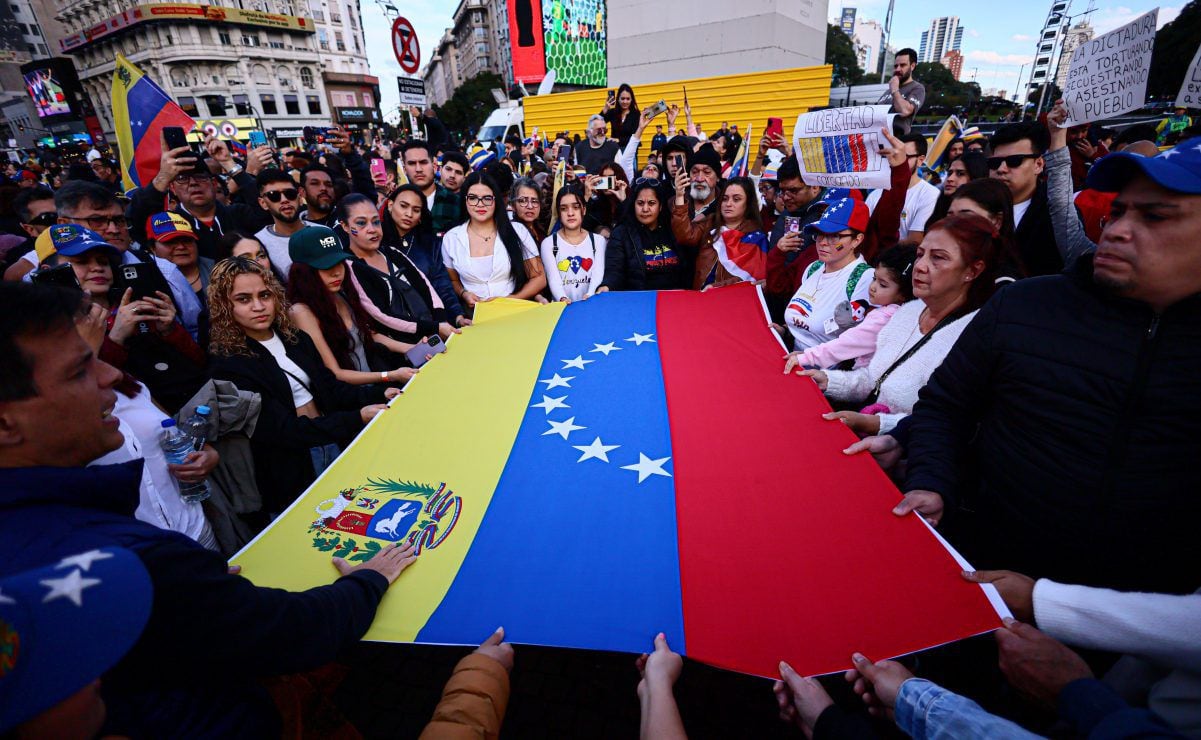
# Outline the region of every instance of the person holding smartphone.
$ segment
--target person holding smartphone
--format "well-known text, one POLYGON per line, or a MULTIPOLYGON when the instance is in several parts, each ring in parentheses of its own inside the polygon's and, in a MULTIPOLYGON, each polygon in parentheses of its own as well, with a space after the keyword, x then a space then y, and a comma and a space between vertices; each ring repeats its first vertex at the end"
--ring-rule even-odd
POLYGON ((638 126, 641 113, 638 107, 632 87, 628 84, 622 83, 616 91, 610 90, 600 114, 611 127, 611 138, 617 139, 620 148, 624 149, 638 126))

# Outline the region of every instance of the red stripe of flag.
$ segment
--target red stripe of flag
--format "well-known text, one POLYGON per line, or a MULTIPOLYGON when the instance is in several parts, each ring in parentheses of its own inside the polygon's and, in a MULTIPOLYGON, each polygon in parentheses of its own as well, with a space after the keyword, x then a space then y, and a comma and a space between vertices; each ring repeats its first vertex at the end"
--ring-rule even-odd
MULTIPOLYGON (((138 180, 142 186, 149 185, 160 169, 162 153, 160 137, 162 129, 169 126, 177 126, 183 128, 185 133, 191 131, 196 124, 190 117, 172 103, 158 111, 149 125, 145 127, 143 135, 134 142, 134 159, 138 180)), ((134 110, 129 113, 134 116, 134 110)))
POLYGON ((853 171, 857 172, 866 171, 867 167, 867 154, 863 134, 855 134, 850 136, 850 142, 854 167, 853 171))
POLYGON ((899 655, 997 628, 1001 623, 979 587, 961 580, 957 563, 916 516, 899 518, 890 513, 900 494, 868 455, 848 457, 840 452, 856 437, 842 425, 819 417, 830 408, 810 379, 781 374, 783 352, 770 333, 756 288, 744 285, 704 292, 660 292, 657 321, 672 440, 684 625, 688 655, 717 666, 775 677, 780 659, 811 673, 845 670, 855 649, 876 660, 899 655), (737 409, 738 425, 714 426, 715 408, 737 409))

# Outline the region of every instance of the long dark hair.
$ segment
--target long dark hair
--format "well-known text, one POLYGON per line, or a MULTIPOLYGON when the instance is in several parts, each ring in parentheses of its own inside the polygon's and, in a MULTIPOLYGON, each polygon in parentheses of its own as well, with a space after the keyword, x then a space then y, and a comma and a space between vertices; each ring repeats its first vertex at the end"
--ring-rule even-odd
POLYGON ((625 225, 627 229, 647 228, 637 220, 635 204, 640 193, 645 190, 650 190, 655 196, 659 204, 659 214, 658 221, 654 230, 666 230, 667 234, 671 234, 670 223, 671 215, 665 195, 664 181, 640 179, 635 181, 628 192, 624 208, 619 225, 625 225))
POLYGON ((419 197, 421 208, 421 215, 420 220, 410 233, 417 235, 425 233, 432 233, 432 218, 425 195, 419 186, 409 183, 395 188, 388 196, 383 206, 379 207, 383 234, 382 245, 395 246, 400 244, 401 236, 390 211, 392 205, 403 192, 413 192, 419 197))
POLYGON ((1006 243, 999 231, 990 220, 974 213, 951 215, 929 228, 925 236, 937 231, 946 232, 960 247, 965 264, 970 265, 978 261, 984 262, 985 267, 969 286, 965 303, 955 313, 962 316, 983 306, 996 290, 996 283, 1006 259, 1006 243))
POLYGON ((983 178, 970 181, 959 187, 951 197, 951 202, 964 198, 972 200, 1000 220, 999 232, 1003 238, 1012 241, 1015 229, 1012 195, 1008 187, 998 180, 989 178, 983 178))
POLYGON ((875 266, 877 271, 883 268, 888 270, 891 274, 905 300, 908 301, 914 298, 912 283, 913 269, 916 258, 916 245, 911 242, 903 242, 892 247, 883 252, 878 258, 875 266))
POLYGON ((508 217, 500 190, 496 182, 486 174, 476 171, 467 176, 460 190, 465 202, 470 188, 477 184, 482 184, 490 190, 494 198, 493 220, 499 239, 503 244, 510 260, 511 275, 515 285, 515 291, 519 291, 529 280, 524 263, 525 259, 520 239, 508 217))
MULTIPOLYGON (((311 310, 317 319, 322 335, 341 368, 350 369, 354 367, 351 337, 337 310, 337 296, 328 290, 316 269, 305 263, 294 262, 290 268, 287 289, 287 297, 290 304, 303 304, 311 310)), ((350 308, 353 322, 357 329, 364 348, 370 346, 371 328, 370 320, 360 303, 360 298, 350 277, 351 264, 343 262, 347 274, 342 287, 342 294, 350 308)))
POLYGON ((631 86, 627 83, 622 83, 619 86, 615 95, 614 103, 617 119, 620 123, 621 110, 620 103, 620 99, 622 92, 629 91, 631 98, 631 102, 627 115, 641 116, 641 112, 638 106, 634 92, 631 86))
MULTIPOLYGON (((756 185, 749 177, 735 177, 721 182, 718 187, 716 197, 720 214, 720 203, 725 193, 732 187, 742 188, 746 200, 745 211, 742 221, 750 221, 755 226, 754 230, 763 230, 763 226, 760 211, 758 207, 758 193, 756 185)), ((720 228, 722 222, 719 215, 718 223, 720 228)))
MULTIPOLYGON (((580 228, 585 231, 591 231, 583 221, 586 214, 587 205, 584 195, 584 188, 579 183, 569 183, 563 186, 556 195, 552 206, 554 214, 558 216, 560 206, 564 198, 568 196, 572 196, 576 197, 581 209, 581 224, 580 228)), ((561 218, 559 223, 562 223, 561 218)))

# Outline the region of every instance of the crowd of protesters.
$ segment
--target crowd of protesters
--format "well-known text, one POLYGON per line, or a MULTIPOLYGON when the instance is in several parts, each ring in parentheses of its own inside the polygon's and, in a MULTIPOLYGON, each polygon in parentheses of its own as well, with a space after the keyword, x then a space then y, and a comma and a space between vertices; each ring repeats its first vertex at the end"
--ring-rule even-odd
MULTIPOLYGON (((905 494, 893 514, 921 516, 979 569, 962 578, 995 586, 1016 618, 995 634, 893 662, 855 654, 845 679, 864 703, 839 707, 821 682, 782 664, 774 690, 782 719, 814 738, 888 736, 890 721, 912 737, 1201 737, 1201 500, 1192 463, 1201 453, 1201 299, 1201 137, 1171 122, 1172 148, 1160 148, 1164 127, 1135 126, 1097 139, 1087 127, 1066 128, 1062 102, 1044 120, 1003 124, 990 136, 964 134, 937 173, 926 166, 928 142, 909 128, 925 97, 903 49, 887 96, 899 118, 895 131, 881 130, 892 187, 874 192, 810 186, 782 135, 750 142, 750 175, 732 176, 743 140, 735 125, 703 134, 687 105, 640 109, 628 84, 613 91, 578 139, 533 137, 462 150, 431 114, 423 137, 363 146, 336 129, 322 146, 277 150, 267 145, 237 155, 220 139, 162 151, 157 174, 143 186, 123 194, 117 164, 102 157, 64 173, 10 172, 0 313, 0 731, 12 737, 266 737, 280 734, 280 711, 258 679, 319 669, 364 634, 383 595, 416 556, 404 541, 357 565, 336 558, 337 581, 299 594, 254 587, 225 562, 302 493, 370 421, 421 371, 414 350, 470 330, 476 307, 499 297, 574 303, 608 291, 711 290, 746 281, 760 285, 782 347, 781 370, 824 391, 835 410, 825 416, 862 437, 846 454, 871 454, 905 494), (105 570, 107 597, 84 596, 73 661, 14 664, 7 609, 57 562, 55 575, 86 579, 105 570), (162 420, 189 416, 200 404, 215 409, 204 445, 174 464, 158 448, 162 420), (759 245, 767 254, 761 275, 729 256, 731 238, 759 245), (201 504, 183 501, 179 486, 207 482, 211 496, 201 504), (557 189, 553 171, 563 161, 567 180, 557 189)), ((424 737, 497 737, 504 715, 515 653, 499 630, 458 665, 424 737)), ((684 663, 659 634, 637 662, 643 738, 684 737, 672 690, 684 663)), ((49 597, 24 616, 53 625, 62 617, 49 597)))

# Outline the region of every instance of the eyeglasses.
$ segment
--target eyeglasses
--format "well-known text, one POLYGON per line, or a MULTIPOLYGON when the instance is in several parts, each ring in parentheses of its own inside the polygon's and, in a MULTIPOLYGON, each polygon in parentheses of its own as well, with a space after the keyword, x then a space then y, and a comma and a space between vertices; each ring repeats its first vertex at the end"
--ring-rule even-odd
POLYGON ((840 242, 842 239, 855 236, 855 232, 839 232, 834 234, 818 233, 815 240, 817 243, 823 243, 827 244, 840 242))
POLYGON ((661 183, 659 179, 656 178, 640 177, 634 181, 634 186, 639 186, 646 184, 652 187, 659 187, 661 183))
POLYGON ((464 201, 469 205, 493 205, 495 202, 495 197, 492 195, 485 195, 467 194, 464 201))
MULTIPOLYGON (((532 197, 524 197, 516 199, 515 204, 526 207, 531 207, 535 206, 539 204, 538 198, 532 197)), ((490 197, 489 195, 484 197, 490 197)))
POLYGON ((27 225, 36 226, 47 226, 52 225, 57 222, 58 214, 54 212, 44 212, 25 222, 27 225))
POLYGON ((101 231, 111 224, 112 227, 120 229, 128 227, 129 221, 124 215, 112 216, 107 216, 98 215, 86 217, 66 217, 71 221, 86 224, 92 231, 101 231))
POLYGON ((997 156, 988 158, 987 163, 989 170, 998 170, 1003 162, 1010 170, 1020 168, 1026 159, 1038 159, 1042 155, 1036 154, 1015 154, 1002 157, 997 156))
POLYGON ((174 182, 181 184, 187 184, 191 182, 203 183, 211 180, 211 175, 191 173, 192 174, 179 174, 174 178, 174 182))
POLYGON ((280 203, 282 198, 289 201, 293 201, 297 199, 299 195, 299 190, 295 188, 284 188, 286 189, 263 192, 262 195, 268 200, 273 203, 280 203))

